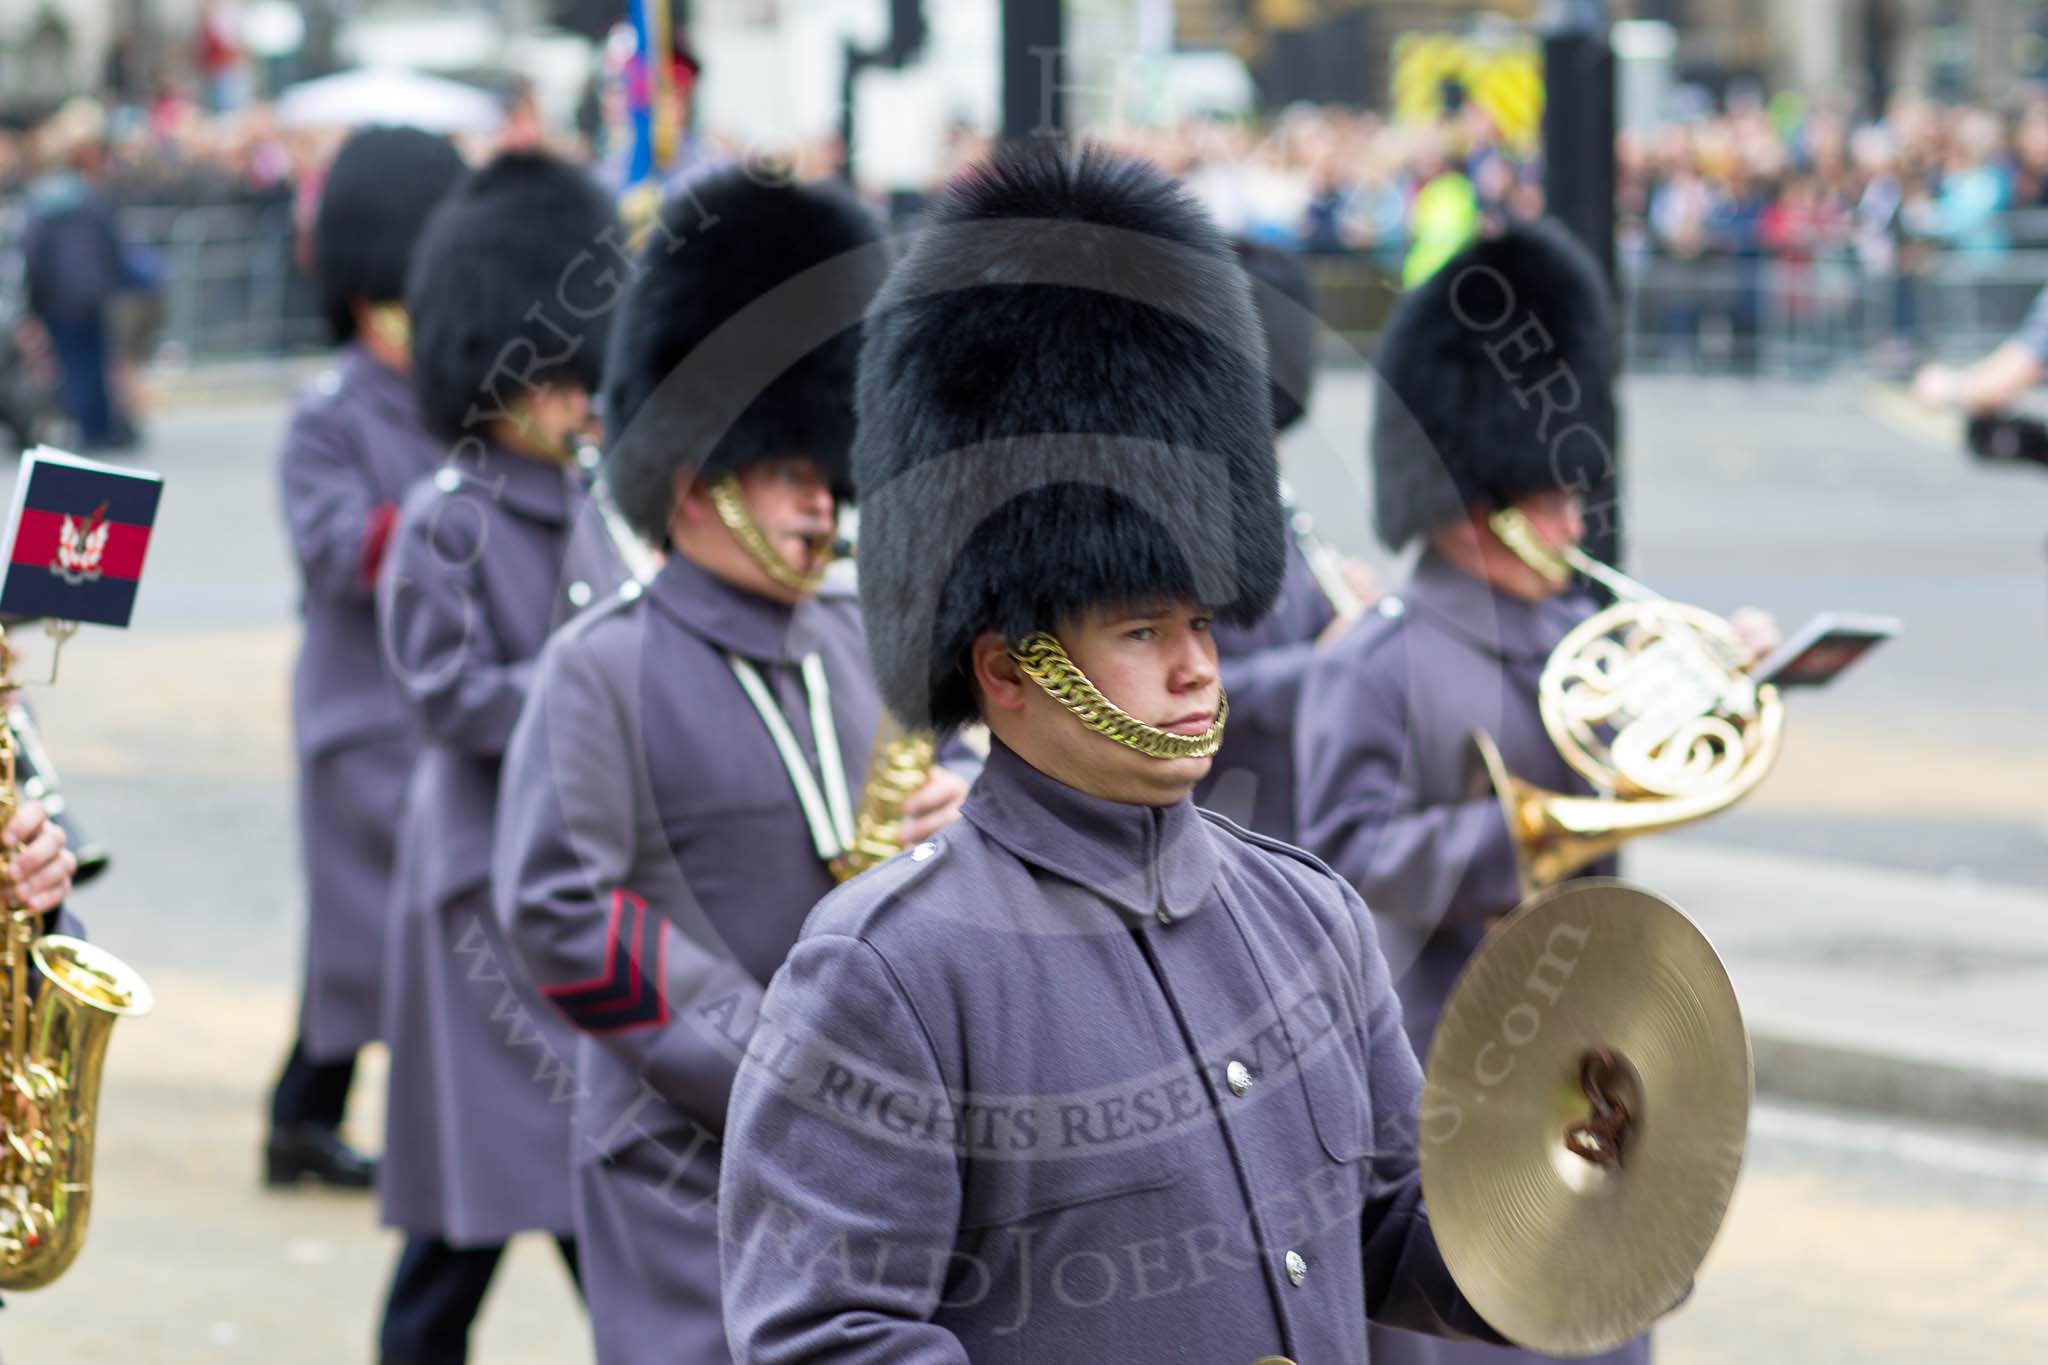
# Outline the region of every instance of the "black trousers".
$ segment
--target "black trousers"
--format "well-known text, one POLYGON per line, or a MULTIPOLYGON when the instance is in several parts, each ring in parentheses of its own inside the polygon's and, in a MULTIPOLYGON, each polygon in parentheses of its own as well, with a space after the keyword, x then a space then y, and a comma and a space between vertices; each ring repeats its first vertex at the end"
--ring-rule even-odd
MULTIPOLYGON (((504 1244, 458 1249, 437 1238, 414 1236, 406 1241, 393 1277, 380 1331, 379 1350, 383 1365, 467 1365, 469 1332, 504 1251, 504 1244)), ((581 1287, 574 1238, 557 1238, 557 1245, 580 1295, 581 1287)))
POLYGON ((356 1065, 354 1057, 331 1063, 313 1063, 305 1057, 302 1043, 296 1039, 273 1091, 270 1115, 273 1128, 299 1123, 309 1123, 337 1129, 342 1120, 356 1065))

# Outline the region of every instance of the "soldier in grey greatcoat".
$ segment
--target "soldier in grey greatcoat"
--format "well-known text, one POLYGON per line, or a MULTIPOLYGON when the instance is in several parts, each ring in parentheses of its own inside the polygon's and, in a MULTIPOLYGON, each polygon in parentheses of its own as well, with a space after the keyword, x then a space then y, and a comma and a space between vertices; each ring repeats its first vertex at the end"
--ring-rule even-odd
MULTIPOLYGON (((1295 726, 1302 679, 1315 653, 1341 637, 1378 593, 1369 569, 1332 557, 1328 571, 1344 575, 1346 597, 1334 604, 1309 566, 1308 548, 1299 537, 1290 536, 1285 576, 1275 605, 1251 627, 1218 624, 1213 631, 1232 710, 1231 725, 1209 774, 1195 790, 1196 801, 1256 831, 1287 842, 1295 841, 1295 726)), ((1318 305, 1315 288, 1297 254, 1239 238, 1234 247, 1250 279, 1266 342, 1276 443, 1304 417, 1314 384, 1318 305)), ((1292 523, 1303 517, 1283 480, 1283 512, 1292 523)))
POLYGON ((299 1033, 272 1094, 265 1181, 278 1186, 309 1177, 332 1185, 368 1187, 376 1164, 344 1143, 338 1133, 360 1048, 378 1036, 380 992, 399 808, 418 748, 411 717, 379 646, 373 592, 401 499, 440 462, 444 446, 424 430, 407 374, 409 348, 402 300, 408 261, 428 213, 464 172, 461 157, 446 139, 408 128, 370 128, 346 140, 328 170, 314 222, 313 263, 331 333, 345 349, 293 414, 280 459, 283 511, 301 574, 304 632, 292 683, 300 845, 306 880, 307 926, 299 1033))
MULTIPOLYGON (((851 587, 822 575, 839 503, 852 495, 853 384, 861 314, 888 265, 879 225, 851 193, 832 185, 767 185, 735 169, 694 182, 664 209, 621 309, 607 360, 605 477, 625 521, 668 554, 657 574, 561 631, 548 646, 505 763, 498 826, 494 897, 507 938, 545 997, 580 1031, 573 1178, 575 1233, 600 1365, 725 1361, 715 1194, 728 1091, 763 991, 815 903, 836 885, 831 863, 844 853, 881 711, 851 587), (723 518, 740 516, 764 537, 745 536, 723 518)), ((907 839, 921 839, 952 819, 967 783, 942 767, 905 801, 907 839)))
POLYGON ((902 722, 947 729, 981 718, 994 736, 987 764, 954 825, 821 902, 769 989, 731 1100, 719 1194, 728 1338, 747 1365, 1196 1360, 1242 1365, 1277 1355, 1327 1365, 1365 1361, 1367 1317, 1498 1340, 1450 1281, 1422 1206, 1414 1129, 1421 1082, 1370 917, 1353 889, 1302 853, 1196 808, 1191 798, 1229 722, 1210 618, 1249 624, 1275 600, 1286 561, 1259 322, 1228 243, 1184 191, 1147 163, 1041 144, 1009 148, 959 176, 877 298, 864 337, 854 466, 863 504, 862 601, 883 698, 902 722))
MULTIPOLYGON (((1614 441, 1613 330, 1606 289, 1590 256, 1553 223, 1519 225, 1475 243, 1402 298, 1383 336, 1371 444, 1376 532, 1390 551, 1425 542, 1407 584, 1380 602, 1376 615, 1311 664, 1303 689, 1297 744, 1299 839, 1371 903, 1414 1047, 1425 1058, 1452 984, 1491 928, 1523 899, 1522 879, 1506 820, 1471 746, 1475 730, 1492 736, 1509 772, 1552 791, 1589 792, 1549 739, 1538 710, 1538 675, 1563 636, 1596 609, 1592 600, 1549 579, 1495 536, 1487 518, 1499 508, 1518 507, 1552 548, 1576 543, 1586 530, 1581 494, 1602 475, 1614 441)), ((1388 1326, 1374 1326, 1372 1358, 1395 1365, 1510 1365, 1551 1359, 1533 1351, 1437 1341, 1388 1326)), ((1595 1358, 1611 1365, 1648 1361, 1648 1336, 1595 1358)), ((1612 860, 1600 860, 1583 875, 1612 875, 1612 860)))
POLYGON ((414 384, 427 429, 449 445, 448 463, 404 500, 377 592, 385 645, 424 739, 401 824, 397 898, 387 947, 384 1026, 391 1053, 387 1147, 379 1182, 383 1221, 407 1233, 379 1334, 384 1361, 441 1365, 466 1359, 468 1331, 508 1237, 528 1229, 556 1235, 574 1271, 567 1169, 574 1041, 552 1011, 525 990, 490 911, 489 870, 501 761, 548 632, 594 595, 590 569, 570 562, 572 533, 584 494, 572 452, 597 387, 620 242, 612 206, 579 168, 533 152, 507 152, 469 177, 429 219, 408 282, 414 384))

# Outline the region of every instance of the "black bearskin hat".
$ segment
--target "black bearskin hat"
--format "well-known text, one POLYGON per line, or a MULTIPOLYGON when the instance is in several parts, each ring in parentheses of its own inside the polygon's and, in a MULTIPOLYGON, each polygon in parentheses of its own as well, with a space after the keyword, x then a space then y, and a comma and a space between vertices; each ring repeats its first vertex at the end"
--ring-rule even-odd
POLYGON ((1285 432, 1304 416, 1315 379, 1318 299, 1314 285, 1297 254, 1241 238, 1234 243, 1240 262, 1253 280, 1253 296, 1264 330, 1268 359, 1274 432, 1285 432))
POLYGON ((408 261, 430 212, 463 175, 464 161, 448 139, 415 128, 378 126, 353 132, 334 157, 322 186, 313 225, 312 270, 331 335, 338 344, 352 339, 356 330, 351 302, 386 303, 404 298, 408 261))
POLYGON ((618 229, 612 202, 582 169, 546 154, 512 150, 473 173, 442 201, 427 222, 410 267, 406 299, 412 331, 411 375, 426 429, 446 442, 481 433, 484 421, 508 416, 529 385, 568 380, 595 393, 601 380, 604 344, 617 273, 618 229))
POLYGON ((969 645, 985 629, 1018 638, 1091 606, 1162 595, 1201 602, 1231 623, 1255 622, 1275 599, 1285 565, 1264 350, 1249 283, 1227 240, 1183 189, 1155 166, 1093 148, 1076 151, 1043 142, 1007 147, 951 185, 870 309, 860 363, 854 472, 862 494, 861 599, 883 699, 905 724, 951 729, 976 715, 964 668, 969 645))
POLYGON ((1474 242, 1400 300, 1382 336, 1377 365, 1379 379, 1370 441, 1377 535, 1392 550, 1479 506, 1497 507, 1546 488, 1590 489, 1609 469, 1615 429, 1612 363, 1614 338, 1607 290, 1595 260, 1555 222, 1518 225, 1474 242))
POLYGON ((854 383, 862 315, 886 272, 889 252, 879 223, 851 193, 835 184, 764 184, 737 168, 694 182, 665 204, 642 258, 640 274, 619 307, 608 351, 605 381, 606 477, 620 509, 637 531, 657 545, 666 542, 675 472, 688 465, 715 475, 738 470, 763 457, 798 454, 814 457, 839 497, 851 497, 854 383))

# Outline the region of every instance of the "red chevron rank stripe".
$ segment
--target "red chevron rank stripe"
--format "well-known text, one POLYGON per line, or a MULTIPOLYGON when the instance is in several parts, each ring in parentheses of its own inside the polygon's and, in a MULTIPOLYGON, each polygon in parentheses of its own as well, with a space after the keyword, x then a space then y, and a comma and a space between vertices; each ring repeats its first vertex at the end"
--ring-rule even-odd
POLYGON ((614 890, 608 922, 604 973, 587 981, 543 988, 543 993, 575 1026, 587 1032, 601 1033, 662 1026, 671 1015, 661 987, 668 928, 665 916, 650 914, 645 900, 622 887, 614 890), (652 978, 645 970, 651 962, 652 978))

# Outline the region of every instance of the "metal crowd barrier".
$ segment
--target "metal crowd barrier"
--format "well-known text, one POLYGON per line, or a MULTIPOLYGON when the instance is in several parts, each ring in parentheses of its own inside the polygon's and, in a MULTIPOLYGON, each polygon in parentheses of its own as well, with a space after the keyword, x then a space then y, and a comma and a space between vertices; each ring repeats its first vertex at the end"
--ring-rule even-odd
MULTIPOLYGON (((1892 363, 1924 354, 1963 360, 1983 354, 2011 336, 2048 279, 2048 248, 2031 247, 1994 253, 1943 252, 1910 273, 1872 271, 1850 252, 1824 254, 1810 261, 1641 258, 1623 260, 1620 306, 1631 368, 1747 372, 1795 376, 1892 363)), ((1320 293, 1323 319, 1344 343, 1326 346, 1326 363, 1370 356, 1400 286, 1391 265, 1361 256, 1315 256, 1307 261, 1320 293)))
MULTIPOLYGON (((1872 272, 1851 252, 1825 253, 1812 260, 1623 258, 1620 302, 1632 367, 1720 370, 1798 375, 1880 362, 1887 353, 1972 357, 2008 338, 2048 279, 2048 247, 2026 246, 1993 253, 1942 252, 1913 273, 1872 272)), ((282 197, 269 201, 192 205, 130 205, 121 210, 125 241, 155 251, 164 274, 154 357, 184 363, 296 354, 321 349, 327 342, 316 293, 294 264, 290 202, 282 197)), ((1362 254, 1307 257, 1321 295, 1324 320, 1345 344, 1329 346, 1331 363, 1368 357, 1399 290, 1397 262, 1362 254)), ((0 247, 12 247, 12 235, 0 221, 0 247)))
POLYGON ((1872 271, 1850 254, 1822 256, 1810 261, 1649 259, 1627 262, 1623 272, 1623 302, 1632 363, 1641 367, 1728 369, 1794 375, 1879 361, 1889 354, 1970 358, 1983 354, 2010 336, 2048 280, 2048 250, 2028 249, 1990 253, 1946 252, 1908 271, 1872 271))
POLYGON ((121 210, 124 242, 156 252, 164 273, 161 330, 155 349, 157 358, 175 362, 211 361, 297 353, 320 348, 327 339, 316 294, 294 265, 290 202, 278 201, 200 205, 129 205, 121 210))

